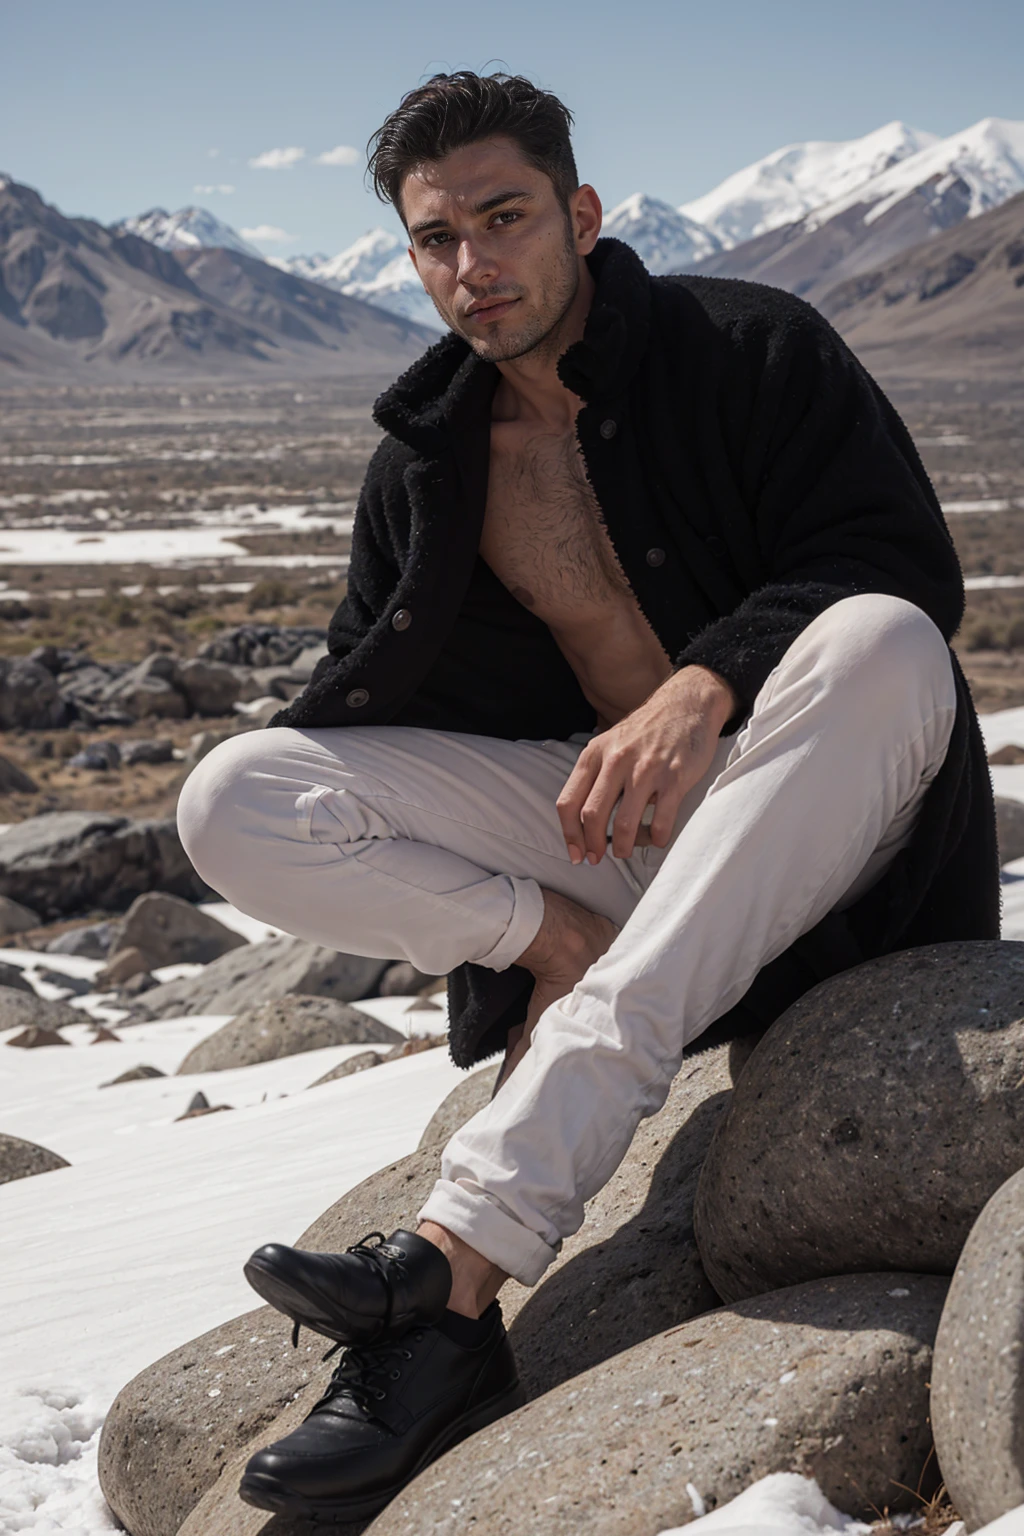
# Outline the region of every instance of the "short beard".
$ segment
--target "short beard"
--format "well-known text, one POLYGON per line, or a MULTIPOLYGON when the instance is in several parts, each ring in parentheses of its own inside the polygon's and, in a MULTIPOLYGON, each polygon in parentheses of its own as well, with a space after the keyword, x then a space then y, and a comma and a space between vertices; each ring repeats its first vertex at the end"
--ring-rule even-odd
MULTIPOLYGON (((492 343, 484 339, 464 337, 478 358, 494 363, 507 362, 531 356, 546 364, 557 359, 562 353, 561 336, 564 323, 579 291, 580 271, 570 220, 566 209, 565 240, 562 250, 564 260, 557 273, 555 288, 549 300, 544 303, 543 312, 535 316, 527 327, 492 343)), ((447 316, 441 315, 447 324, 451 324, 447 316)))

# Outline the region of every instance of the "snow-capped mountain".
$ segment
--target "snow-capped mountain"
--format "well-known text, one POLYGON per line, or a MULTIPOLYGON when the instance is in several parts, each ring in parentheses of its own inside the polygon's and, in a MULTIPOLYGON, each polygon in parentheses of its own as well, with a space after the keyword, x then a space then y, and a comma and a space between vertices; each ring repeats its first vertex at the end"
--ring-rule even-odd
POLYGON ((687 269, 723 248, 719 239, 707 228, 665 202, 642 193, 636 193, 622 201, 607 214, 604 220, 602 233, 622 240, 637 252, 652 273, 669 273, 687 269))
POLYGON ((336 256, 317 255, 309 257, 297 256, 279 264, 300 275, 347 292, 347 283, 372 283, 386 265, 405 252, 405 244, 393 233, 377 226, 360 237, 349 247, 336 256))
POLYGON ((681 206, 680 213, 710 229, 726 249, 801 219, 824 204, 837 202, 871 181, 939 143, 937 136, 896 121, 852 141, 813 141, 785 146, 730 176, 706 194, 681 206))
POLYGON ((871 204, 863 219, 869 225, 890 212, 905 196, 930 185, 940 196, 957 177, 963 185, 966 202, 966 217, 973 218, 997 206, 1024 189, 1024 122, 987 118, 955 135, 936 141, 859 185, 846 189, 833 188, 827 201, 815 208, 807 222, 809 227, 817 227, 856 204, 871 204))
POLYGON ((183 208, 172 214, 163 209, 155 208, 138 216, 126 218, 111 227, 115 231, 132 233, 165 250, 192 249, 205 247, 226 248, 262 260, 262 255, 230 226, 202 207, 191 206, 183 208))
POLYGON ((336 256, 298 256, 273 262, 278 266, 295 274, 321 283, 351 297, 359 298, 377 307, 438 330, 444 327, 432 303, 427 296, 407 254, 406 243, 396 235, 382 228, 376 228, 369 231, 336 256))

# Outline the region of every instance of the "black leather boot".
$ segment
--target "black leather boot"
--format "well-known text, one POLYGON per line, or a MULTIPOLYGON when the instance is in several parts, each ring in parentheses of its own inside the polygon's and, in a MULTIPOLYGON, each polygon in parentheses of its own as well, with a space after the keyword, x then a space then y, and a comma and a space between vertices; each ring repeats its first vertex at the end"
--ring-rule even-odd
POLYGON ((475 1323, 447 1312, 439 1326, 414 1328, 385 1344, 347 1349, 325 1393, 304 1422, 289 1435, 256 1453, 247 1463, 238 1492, 243 1500, 259 1508, 316 1522, 356 1521, 375 1515, 422 1469, 465 1437, 521 1405, 523 1396, 497 1301, 475 1323))
POLYGON ((372 1233, 341 1254, 323 1254, 270 1243, 255 1251, 244 1267, 245 1276, 257 1293, 296 1324, 296 1334, 300 1325, 347 1345, 379 1343, 416 1325, 435 1324, 445 1311, 452 1284, 451 1268, 445 1255, 427 1240, 400 1228, 386 1241, 382 1233, 372 1233))

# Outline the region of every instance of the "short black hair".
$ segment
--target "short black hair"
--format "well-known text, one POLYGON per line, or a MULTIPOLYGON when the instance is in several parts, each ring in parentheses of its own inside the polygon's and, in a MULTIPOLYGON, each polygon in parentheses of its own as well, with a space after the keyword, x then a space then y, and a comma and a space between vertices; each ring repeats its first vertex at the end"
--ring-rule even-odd
POLYGON ((558 98, 521 76, 499 72, 483 76, 465 69, 450 74, 440 73, 407 93, 370 140, 368 170, 378 197, 402 211, 399 198, 403 178, 419 163, 440 160, 455 150, 493 136, 505 136, 516 144, 527 161, 548 176, 563 207, 580 183, 571 144, 572 113, 558 98))

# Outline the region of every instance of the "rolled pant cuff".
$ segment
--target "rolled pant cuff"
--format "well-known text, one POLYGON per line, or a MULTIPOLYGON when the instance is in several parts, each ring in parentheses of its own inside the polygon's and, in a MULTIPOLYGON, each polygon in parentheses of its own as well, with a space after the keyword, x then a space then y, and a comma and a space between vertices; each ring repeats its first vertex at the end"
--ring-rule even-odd
POLYGON ((544 899, 540 886, 533 878, 507 877, 513 889, 514 905, 508 927, 491 950, 475 959, 474 963, 500 972, 512 965, 536 937, 544 917, 544 899))
POLYGON ((534 1286, 556 1257, 558 1250, 518 1222, 485 1194, 473 1192, 452 1181, 442 1179, 437 1181, 428 1199, 418 1214, 418 1221, 431 1221, 453 1233, 503 1271, 526 1286, 534 1286))

